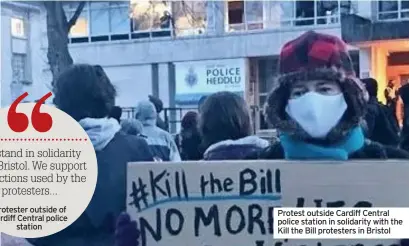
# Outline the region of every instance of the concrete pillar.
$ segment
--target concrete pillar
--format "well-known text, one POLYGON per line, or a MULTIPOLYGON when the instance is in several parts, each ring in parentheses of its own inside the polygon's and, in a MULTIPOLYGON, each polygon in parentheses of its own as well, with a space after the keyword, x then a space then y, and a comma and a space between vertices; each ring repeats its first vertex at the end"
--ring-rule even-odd
POLYGON ((373 76, 372 69, 372 50, 369 46, 369 48, 360 48, 359 51, 359 63, 360 71, 359 78, 368 78, 373 76))
POLYGON ((263 12, 264 10, 263 16, 263 20, 265 28, 269 28, 274 27, 273 18, 272 19, 274 12, 272 11, 273 5, 274 7, 273 3, 275 2, 271 1, 263 1, 263 12))
POLYGON ((170 96, 169 87, 170 81, 168 75, 169 77, 169 67, 167 63, 161 63, 163 64, 158 64, 158 94, 159 98, 163 101, 164 107, 169 107, 170 105, 170 96))

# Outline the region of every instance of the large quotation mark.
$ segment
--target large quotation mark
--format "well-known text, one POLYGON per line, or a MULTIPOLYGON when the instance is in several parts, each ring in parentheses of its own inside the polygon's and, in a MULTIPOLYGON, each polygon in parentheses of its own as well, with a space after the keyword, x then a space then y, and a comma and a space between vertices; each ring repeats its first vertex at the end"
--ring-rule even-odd
MULTIPOLYGON (((18 105, 24 98, 28 96, 28 92, 26 92, 20 96, 12 103, 8 112, 7 118, 8 124, 11 130, 15 132, 23 132, 28 128, 29 124, 29 120, 27 116, 23 113, 15 112, 18 105)), ((40 110, 41 105, 53 94, 50 92, 38 100, 32 112, 31 119, 32 125, 35 130, 39 132, 46 132, 50 130, 52 126, 53 122, 52 117, 47 113, 41 113, 40 110)))

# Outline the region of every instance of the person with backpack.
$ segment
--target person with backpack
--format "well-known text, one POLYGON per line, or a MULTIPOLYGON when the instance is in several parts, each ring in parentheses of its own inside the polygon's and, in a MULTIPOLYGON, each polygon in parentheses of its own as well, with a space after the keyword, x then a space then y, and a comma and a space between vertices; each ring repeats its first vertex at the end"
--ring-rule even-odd
POLYGON ((398 146, 400 141, 399 136, 400 129, 396 118, 394 115, 392 110, 388 107, 379 102, 377 96, 378 88, 378 84, 376 80, 372 78, 368 78, 360 80, 364 83, 369 95, 369 99, 367 105, 367 111, 365 115, 365 119, 367 128, 366 134, 369 139, 376 142, 386 145, 393 146, 398 146))

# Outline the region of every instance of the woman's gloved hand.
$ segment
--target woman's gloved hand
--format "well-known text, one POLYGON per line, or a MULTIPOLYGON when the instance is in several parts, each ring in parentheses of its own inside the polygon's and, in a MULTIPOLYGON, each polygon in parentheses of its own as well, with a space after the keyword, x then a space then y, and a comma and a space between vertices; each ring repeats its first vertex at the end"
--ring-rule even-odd
POLYGON ((131 221, 130 215, 124 212, 118 217, 117 222, 115 234, 115 246, 139 246, 139 243, 140 231, 138 230, 136 221, 131 221))

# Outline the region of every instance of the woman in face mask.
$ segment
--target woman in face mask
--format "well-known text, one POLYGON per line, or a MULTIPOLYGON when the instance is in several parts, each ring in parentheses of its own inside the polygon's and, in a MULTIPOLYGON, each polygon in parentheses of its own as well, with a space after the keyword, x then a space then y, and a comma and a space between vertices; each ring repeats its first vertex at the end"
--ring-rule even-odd
POLYGON ((366 159, 379 158, 409 158, 409 153, 366 140, 361 125, 366 106, 366 92, 364 87, 354 74, 352 63, 345 44, 339 38, 310 31, 285 45, 281 51, 279 65, 280 75, 277 79, 276 86, 269 95, 265 108, 266 118, 279 132, 280 141, 259 153, 258 159, 316 159, 347 160, 353 158, 362 158, 366 159))

